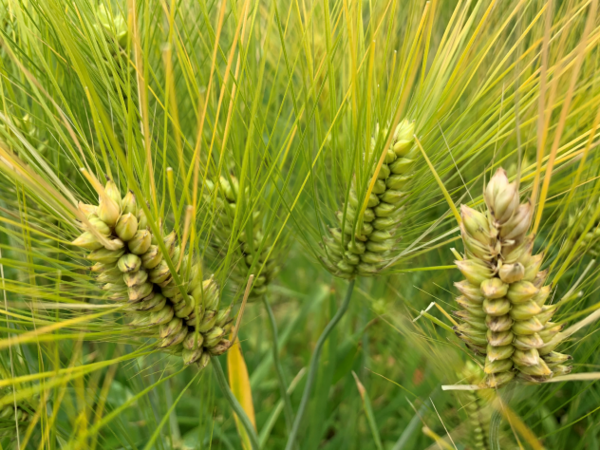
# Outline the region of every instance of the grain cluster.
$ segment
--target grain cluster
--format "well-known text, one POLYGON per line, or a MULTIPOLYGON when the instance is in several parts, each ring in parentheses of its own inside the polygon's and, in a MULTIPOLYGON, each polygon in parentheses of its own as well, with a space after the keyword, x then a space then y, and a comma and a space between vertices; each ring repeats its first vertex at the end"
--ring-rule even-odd
MULTIPOLYGON (((366 200, 366 207, 360 221, 360 212, 364 205, 366 193, 358 194, 355 179, 350 189, 349 197, 342 211, 338 211, 337 216, 339 227, 329 229, 329 236, 323 238, 326 256, 321 260, 331 273, 343 278, 353 278, 357 276, 374 276, 390 262, 399 239, 397 232, 402 216, 402 202, 406 195, 405 189, 412 177, 412 169, 419 151, 413 144, 414 123, 404 120, 394 130, 391 146, 385 149, 385 158, 371 192, 366 200)), ((372 139, 371 148, 375 149, 378 138, 384 138, 388 135, 386 129, 380 137, 378 130, 372 139)))
POLYGON ((456 299, 460 308, 456 313, 461 323, 455 327, 455 332, 473 352, 485 358, 486 386, 499 387, 516 378, 535 383, 542 382, 554 376, 569 373, 572 367, 566 364, 572 357, 554 351, 560 340, 556 339, 561 327, 551 321, 557 305, 548 304, 552 286, 545 285, 547 270, 540 271, 544 254, 532 255, 533 236, 527 234, 531 222, 533 210, 530 201, 520 205, 519 191, 516 182, 510 183, 503 169, 499 169, 485 188, 484 195, 487 211, 482 213, 463 205, 461 209, 461 230, 466 258, 455 263, 466 279, 455 284, 462 295, 456 299))
POLYGON ((147 335, 158 340, 158 346, 181 356, 186 364, 198 363, 202 368, 208 363, 210 356, 224 353, 232 345, 226 338, 231 323, 230 314, 231 308, 219 309, 220 296, 218 287, 214 279, 202 280, 199 262, 194 263, 178 243, 178 237, 174 231, 161 237, 170 259, 176 267, 181 286, 177 285, 156 239, 148 226, 148 219, 143 209, 138 207, 134 194, 130 190, 122 199, 116 184, 109 180, 100 196, 99 206, 80 204, 80 209, 87 215, 87 230, 72 243, 91 251, 86 258, 95 263, 91 268, 109 300, 125 304, 129 313, 131 326, 138 328, 147 335))
MULTIPOLYGON (((20 428, 25 429, 29 422, 35 411, 32 405, 32 403, 25 400, 17 400, 16 403, 12 403, 0 409, 0 438, 7 436, 11 436, 15 428, 15 423, 17 423, 20 428)), ((11 398, 13 393, 11 389, 1 389, 0 394, 4 397, 11 398)), ((34 400, 38 400, 37 396, 34 400)))
POLYGON ((261 212, 249 204, 250 200, 247 193, 243 199, 246 208, 253 210, 249 217, 244 217, 242 206, 239 199, 239 183, 237 178, 230 176, 229 178, 221 177, 217 183, 207 182, 208 192, 216 194, 216 217, 213 228, 213 249, 219 254, 225 253, 231 239, 236 238, 234 244, 235 258, 233 270, 230 276, 238 288, 244 289, 251 274, 259 274, 253 281, 248 301, 255 301, 263 296, 266 292, 269 284, 275 277, 279 271, 279 265, 276 259, 271 254, 272 247, 268 245, 262 230, 262 219, 261 212), (236 217, 240 219, 241 230, 235 238, 233 230, 236 217))
POLYGON ((576 213, 569 215, 568 226, 567 230, 570 232, 575 227, 575 232, 572 237, 566 243, 566 248, 571 248, 575 245, 577 241, 580 241, 578 248, 583 249, 586 253, 595 258, 597 258, 600 254, 600 219, 597 219, 591 228, 586 231, 586 227, 588 218, 593 217, 597 205, 592 205, 579 209, 576 213))

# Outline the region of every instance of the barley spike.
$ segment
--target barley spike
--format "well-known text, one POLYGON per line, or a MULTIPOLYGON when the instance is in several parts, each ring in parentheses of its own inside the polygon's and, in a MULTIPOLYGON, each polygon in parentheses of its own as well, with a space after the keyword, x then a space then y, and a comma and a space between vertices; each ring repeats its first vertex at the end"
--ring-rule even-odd
MULTIPOLYGON (((336 276, 344 278, 353 278, 357 276, 374 276, 392 260, 399 239, 396 234, 402 215, 402 200, 407 196, 403 190, 411 179, 417 152, 413 145, 414 123, 404 120, 396 127, 390 148, 384 149, 385 157, 372 191, 368 198, 361 228, 357 230, 358 216, 365 201, 365 193, 359 196, 354 181, 343 211, 337 213, 339 228, 329 229, 330 236, 324 237, 323 242, 326 253, 321 259, 325 267, 336 276)), ((372 147, 374 150, 379 133, 378 128, 372 140, 372 147)))
POLYGON ((455 329, 457 335, 475 354, 485 356, 484 369, 486 376, 484 384, 489 387, 501 387, 516 378, 526 382, 537 383, 542 382, 557 374, 569 373, 571 367, 565 364, 571 357, 554 352, 555 342, 549 344, 561 329, 550 320, 556 308, 544 304, 550 293, 550 286, 543 286, 547 272, 539 271, 543 255, 532 255, 533 237, 526 235, 531 222, 533 210, 530 202, 519 204, 518 184, 509 182, 504 170, 499 168, 484 190, 484 195, 487 211, 483 213, 462 205, 461 210, 462 222, 460 226, 466 258, 455 263, 466 279, 456 285, 463 295, 456 298, 461 310, 455 314, 461 322, 455 329))
MULTIPOLYGON (((89 222, 99 230, 107 231, 108 242, 115 247, 115 241, 120 242, 116 249, 108 249, 96 241, 92 233, 86 231, 71 243, 90 251, 87 258, 97 263, 91 268, 98 281, 102 283, 108 299, 127 303, 130 325, 157 339, 158 347, 181 355, 185 363, 205 366, 207 362, 203 355, 224 353, 232 345, 225 337, 230 327, 229 315, 232 308, 219 309, 220 290, 214 278, 206 280, 198 279, 199 263, 193 264, 185 253, 178 274, 188 295, 182 297, 180 288, 175 284, 171 273, 151 231, 146 227, 147 221, 142 209, 138 207, 134 194, 130 191, 122 199, 116 184, 109 180, 101 197, 98 208, 87 207, 91 211, 98 211, 98 216, 89 222), (197 342, 191 348, 189 342, 197 342)), ((176 261, 182 250, 177 246, 177 234, 173 232, 164 236, 163 240, 171 258, 176 261)))

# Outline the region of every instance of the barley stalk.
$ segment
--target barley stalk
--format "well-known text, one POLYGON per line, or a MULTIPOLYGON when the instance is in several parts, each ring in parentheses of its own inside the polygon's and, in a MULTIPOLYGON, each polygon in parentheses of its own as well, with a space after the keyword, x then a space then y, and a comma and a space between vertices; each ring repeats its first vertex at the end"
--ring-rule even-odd
POLYGON ((259 450, 260 448, 259 440, 254 427, 250 421, 244 410, 230 389, 226 378, 222 368, 218 359, 214 359, 212 364, 217 382, 223 394, 241 421, 243 426, 247 433, 253 450, 259 450))
POLYGON ((93 228, 84 232, 73 244, 91 251, 86 258, 96 263, 91 269, 107 294, 109 300, 126 304, 131 317, 130 325, 137 328, 159 341, 158 346, 172 353, 181 355, 186 366, 194 363, 203 368, 208 364, 211 355, 219 355, 227 351, 231 343, 226 337, 231 327, 230 308, 219 310, 219 289, 214 279, 203 280, 197 275, 201 273, 199 263, 192 264, 191 258, 177 243, 177 236, 174 231, 164 236, 163 240, 171 261, 181 261, 178 278, 183 280, 183 286, 177 286, 154 236, 148 227, 148 220, 143 210, 139 207, 131 190, 122 198, 115 183, 109 180, 103 189, 99 188, 100 200, 98 206, 83 204, 79 205, 93 228))
POLYGON ((464 260, 455 262, 466 279, 456 284, 462 295, 456 299, 461 309, 455 313, 462 321, 455 329, 456 333, 474 353, 485 357, 485 384, 489 387, 501 387, 516 378, 534 383, 542 382, 553 376, 567 374, 572 368, 566 364, 572 357, 553 351, 560 342, 554 339, 562 327, 550 321, 557 305, 545 305, 551 291, 551 286, 544 286, 548 271, 539 271, 544 254, 532 255, 533 236, 527 236, 532 217, 532 207, 530 201, 519 205, 519 191, 516 183, 509 183, 504 169, 498 169, 485 189, 484 196, 488 208, 485 214, 463 205, 461 209, 461 230, 466 256, 464 260))
POLYGON ((330 333, 336 326, 348 309, 356 280, 353 279, 349 281, 346 293, 343 301, 340 307, 334 316, 320 335, 311 358, 307 378, 300 405, 296 414, 292 429, 289 434, 285 450, 291 450, 294 448, 301 423, 308 404, 317 373, 321 351, 330 333))

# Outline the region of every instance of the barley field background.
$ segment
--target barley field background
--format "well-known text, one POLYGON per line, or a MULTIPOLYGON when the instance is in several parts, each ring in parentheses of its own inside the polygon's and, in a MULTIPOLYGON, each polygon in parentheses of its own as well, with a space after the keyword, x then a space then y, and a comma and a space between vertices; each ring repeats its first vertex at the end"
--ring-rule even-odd
POLYGON ((597 0, 71 0, 0 0, 0 449, 284 449, 288 450, 519 449, 600 449, 600 264, 600 17, 597 0))

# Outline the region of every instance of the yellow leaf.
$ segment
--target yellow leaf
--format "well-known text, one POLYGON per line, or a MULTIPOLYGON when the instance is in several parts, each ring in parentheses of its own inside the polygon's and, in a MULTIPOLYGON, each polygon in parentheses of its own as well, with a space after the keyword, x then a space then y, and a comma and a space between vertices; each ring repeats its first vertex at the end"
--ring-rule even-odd
MULTIPOLYGON (((227 353, 228 375, 230 387, 232 392, 246 413, 250 421, 256 430, 256 425, 254 408, 252 400, 252 393, 247 369, 239 341, 237 338, 227 353)), ((243 445, 246 450, 251 450, 250 442, 246 432, 237 415, 235 417, 237 429, 243 445)))

